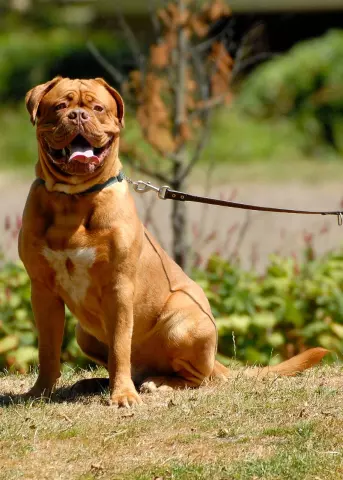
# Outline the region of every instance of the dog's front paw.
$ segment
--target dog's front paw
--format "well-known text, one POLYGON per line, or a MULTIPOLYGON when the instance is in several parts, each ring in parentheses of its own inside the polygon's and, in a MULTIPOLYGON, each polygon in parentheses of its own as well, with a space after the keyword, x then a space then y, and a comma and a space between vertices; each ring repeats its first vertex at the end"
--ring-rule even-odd
POLYGON ((117 390, 112 393, 109 401, 110 405, 120 407, 124 407, 128 408, 132 406, 138 405, 143 403, 139 395, 135 389, 127 388, 128 389, 117 390))
POLYGON ((22 395, 22 399, 26 401, 27 400, 43 399, 47 399, 51 398, 52 388, 43 388, 36 386, 34 386, 26 393, 22 395))

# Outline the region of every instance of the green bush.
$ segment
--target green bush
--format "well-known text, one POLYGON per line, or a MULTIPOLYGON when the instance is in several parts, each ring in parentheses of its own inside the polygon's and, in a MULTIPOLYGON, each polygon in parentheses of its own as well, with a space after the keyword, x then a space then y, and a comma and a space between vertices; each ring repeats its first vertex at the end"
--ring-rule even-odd
POLYGON ((270 118, 282 116, 287 116, 293 119, 298 127, 307 135, 307 149, 324 142, 343 152, 342 134, 343 130, 343 31, 334 30, 319 38, 306 41, 298 44, 289 52, 262 65, 247 79, 242 88, 238 101, 243 110, 258 118, 270 118))
MULTIPOLYGON (((18 371, 22 373, 27 372, 31 366, 36 365, 38 360, 38 341, 37 332, 35 328, 30 298, 30 282, 26 272, 22 264, 18 263, 8 263, 4 265, 0 272, 0 371, 6 369, 18 371)), ((90 361, 83 356, 76 342, 74 333, 75 329, 76 321, 66 308, 66 313, 65 334, 62 348, 61 361, 76 366, 84 367, 90 364, 90 361)))
POLYGON ((333 358, 343 353, 343 250, 335 253, 330 253, 318 260, 309 258, 301 265, 293 258, 283 258, 276 255, 272 256, 264 276, 260 276, 256 273, 245 271, 215 256, 211 258, 205 271, 196 271, 195 278, 204 289, 210 301, 213 312, 216 318, 219 334, 219 353, 225 356, 234 357, 243 362, 265 364, 276 362, 294 355, 311 346, 319 346, 332 350, 333 358), (270 358, 277 353, 279 358, 270 358))
MULTIPOLYGON (((0 98, 1 102, 18 101, 22 102, 26 92, 35 85, 42 83, 57 75, 68 76, 72 78, 90 78, 98 76, 103 76, 113 84, 113 80, 88 50, 86 44, 87 36, 80 31, 75 31, 65 28, 53 28, 49 30, 35 31, 27 27, 9 32, 0 33, 0 98)), ((127 47, 119 40, 114 41, 108 33, 94 32, 90 37, 108 60, 120 68, 124 62, 127 62, 127 47)))
MULTIPOLYGON (((312 346, 321 346, 332 350, 334 358, 343 354, 343 250, 334 253, 330 253, 319 259, 313 259, 310 254, 301 265, 293 258, 284 258, 273 255, 263 277, 252 271, 245 271, 238 266, 230 264, 215 255, 210 259, 206 268, 195 272, 193 277, 204 289, 208 297, 217 322, 219 334, 219 354, 228 357, 234 357, 241 362, 267 364, 287 358, 312 346)), ((37 363, 37 337, 30 302, 30 286, 28 277, 22 264, 7 263, 0 272, 0 370, 9 369, 24 372, 37 363)), ((90 363, 81 353, 76 343, 74 331, 76 321, 67 309, 66 314, 66 328, 62 351, 61 360, 75 366, 86 367, 90 363)))

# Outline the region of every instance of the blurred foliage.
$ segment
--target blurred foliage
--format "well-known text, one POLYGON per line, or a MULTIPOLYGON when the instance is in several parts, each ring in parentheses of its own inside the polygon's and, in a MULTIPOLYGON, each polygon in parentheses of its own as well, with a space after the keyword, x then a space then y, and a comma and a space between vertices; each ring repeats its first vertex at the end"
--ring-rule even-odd
MULTIPOLYGON (((194 278, 205 290, 216 318, 219 332, 219 354, 229 357, 233 357, 242 362, 265 364, 287 358, 312 346, 322 346, 341 356, 343 352, 343 250, 315 260, 309 247, 307 259, 301 265, 293 258, 272 257, 265 274, 261 277, 252 271, 248 272, 215 256, 210 259, 206 269, 194 272, 194 278)), ((30 282, 22 264, 6 263, 0 273, 0 370, 7 369, 24 372, 37 363, 37 338, 30 301, 30 282)), ((65 332, 61 360, 71 365, 85 367, 91 363, 81 353, 77 345, 74 334, 76 321, 67 309, 65 332)))
MULTIPOLYGON (((5 153, 0 160, 0 169, 33 165, 36 157, 36 145, 32 129, 23 108, 18 108, 17 101, 22 105, 26 91, 35 84, 45 81, 58 74, 74 77, 89 77, 102 76, 115 86, 116 82, 91 54, 87 47, 87 41, 93 42, 107 61, 125 74, 136 67, 126 36, 119 28, 118 9, 124 14, 139 41, 139 46, 144 54, 154 35, 148 6, 137 2, 122 2, 115 6, 110 2, 61 2, 45 1, 44 8, 39 0, 12 0, 0 7, 0 98, 1 102, 0 121, 6 125, 6 135, 0 136, 0 146, 5 153), (20 141, 17 133, 20 124, 20 141)), ((242 92, 238 91, 235 105, 216 114, 209 143, 202 155, 203 162, 234 163, 258 161, 288 161, 289 157, 300 161, 306 158, 321 157, 338 159, 343 147, 342 77, 343 33, 339 31, 332 31, 324 37, 299 44, 290 52, 263 65, 242 85, 242 92), (327 148, 328 144, 335 147, 336 151, 327 148)), ((127 126, 125 133, 126 143, 133 145, 139 150, 142 162, 153 169, 161 163, 161 157, 146 145, 137 120, 131 118, 126 122, 127 126), (132 143, 131 138, 138 139, 132 143)), ((129 158, 135 157, 135 151, 131 149, 128 153, 129 158)), ((126 152, 122 143, 122 156, 126 152)))
MULTIPOLYGON (((98 60, 89 51, 88 42, 92 43, 98 48, 109 63, 126 73, 135 66, 127 39, 118 26, 118 10, 121 6, 106 5, 101 2, 62 2, 34 0, 11 0, 0 5, 0 101, 5 102, 22 101, 27 90, 36 84, 44 82, 56 75, 68 76, 76 78, 86 78, 102 76, 111 83, 118 87, 111 74, 99 64, 98 60)), ((130 23, 144 24, 144 28, 147 32, 148 14, 144 21, 132 15, 132 9, 122 8, 122 12, 129 15, 130 23)), ((138 9, 138 0, 134 8, 138 9)), ((148 13, 146 5, 143 9, 148 13)))
POLYGON ((243 362, 263 364, 274 363, 298 353, 309 347, 320 346, 331 350, 339 355, 343 355, 343 250, 334 253, 330 253, 318 260, 312 258, 313 252, 309 246, 306 260, 300 265, 294 258, 284 258, 273 255, 264 276, 260 276, 252 271, 245 271, 215 256, 210 259, 205 270, 196 272, 195 279, 203 288, 210 302, 217 323, 219 334, 219 353, 225 356, 234 357, 243 362))
POLYGON ((243 110, 255 117, 274 119, 282 116, 286 116, 292 119, 296 127, 300 128, 305 135, 306 143, 302 146, 308 150, 313 150, 321 143, 325 143, 343 153, 343 31, 334 31, 329 32, 321 38, 312 39, 298 44, 288 53, 261 66, 247 79, 242 88, 239 99, 239 103, 243 110))
MULTIPOLYGON (((22 263, 8 263, 3 266, 0 271, 0 370, 9 369, 23 373, 28 371, 31 365, 32 366, 38 363, 38 341, 37 332, 35 328, 30 297, 30 282, 22 263)), ((76 321, 72 316, 70 312, 66 309, 65 335, 62 348, 61 361, 76 366, 84 367, 91 364, 90 360, 82 356, 74 335, 76 321)))
POLYGON ((32 179, 34 176, 34 166, 38 158, 38 153, 37 142, 35 132, 29 119, 28 113, 24 105, 24 99, 22 99, 22 103, 20 107, 16 106, 10 108, 0 107, 0 123, 6 126, 6 135, 0 135, 0 150, 4 153, 0 157, 0 171, 12 171, 15 169, 21 173, 29 173, 32 179))
MULTIPOLYGON (((113 79, 100 67, 97 61, 87 49, 85 37, 77 32, 73 32, 64 28, 55 28, 48 31, 40 31, 34 32, 30 30, 8 32, 0 34, 0 101, 5 102, 23 101, 26 92, 36 84, 42 83, 59 74, 72 77, 90 77, 103 76, 113 84, 113 79)), ((115 41, 107 35, 94 33, 92 39, 110 61, 119 65, 124 62, 125 54, 125 49, 119 41, 115 41)))

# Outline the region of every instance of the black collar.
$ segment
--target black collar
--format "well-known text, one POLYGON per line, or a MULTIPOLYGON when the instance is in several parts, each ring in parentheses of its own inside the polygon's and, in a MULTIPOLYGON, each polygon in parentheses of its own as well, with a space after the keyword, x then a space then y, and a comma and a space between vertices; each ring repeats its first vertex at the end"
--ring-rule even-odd
MULTIPOLYGON (((100 191, 109 186, 113 184, 118 182, 122 182, 125 178, 124 172, 120 171, 118 175, 114 177, 109 178, 107 181, 101 184, 97 184, 82 192, 74 194, 75 195, 84 195, 100 191)), ((43 179, 39 178, 38 180, 39 184, 45 185, 45 181, 43 179)), ((66 193, 64 192, 59 192, 62 193, 66 193)))

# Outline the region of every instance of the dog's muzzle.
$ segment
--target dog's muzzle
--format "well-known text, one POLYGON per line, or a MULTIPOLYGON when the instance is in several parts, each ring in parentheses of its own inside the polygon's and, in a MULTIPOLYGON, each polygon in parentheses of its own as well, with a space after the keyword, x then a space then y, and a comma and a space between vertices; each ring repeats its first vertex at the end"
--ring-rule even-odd
POLYGON ((106 156, 113 141, 113 137, 102 147, 93 147, 89 141, 79 134, 72 141, 72 142, 61 149, 55 149, 48 145, 48 152, 51 159, 55 164, 62 165, 67 165, 74 162, 89 164, 96 166, 100 165, 106 156))

